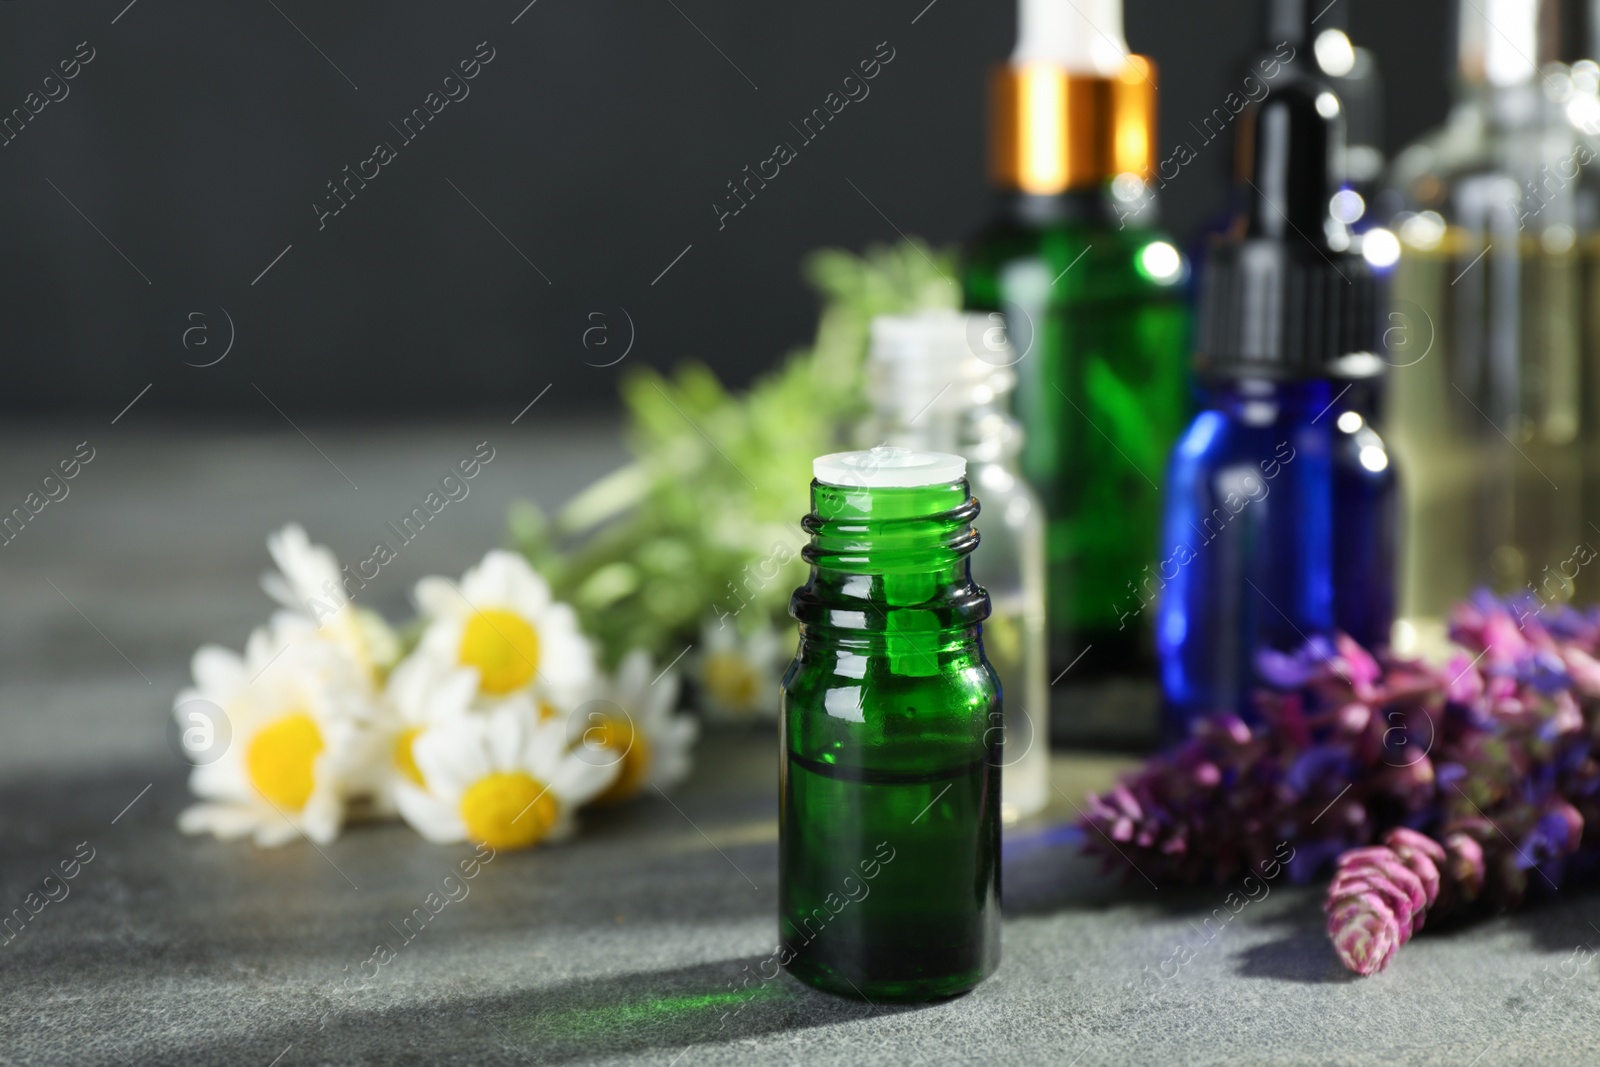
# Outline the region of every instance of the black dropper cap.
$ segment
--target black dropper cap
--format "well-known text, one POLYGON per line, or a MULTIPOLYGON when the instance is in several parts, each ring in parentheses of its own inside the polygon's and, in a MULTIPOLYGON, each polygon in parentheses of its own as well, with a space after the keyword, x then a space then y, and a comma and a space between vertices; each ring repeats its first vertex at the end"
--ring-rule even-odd
POLYGON ((1330 3, 1326 0, 1267 0, 1264 24, 1265 44, 1274 45, 1285 42, 1298 49, 1310 45, 1317 34, 1327 29, 1347 29, 1345 3, 1330 3))
POLYGON ((1339 191, 1344 142, 1341 110, 1335 95, 1319 80, 1296 72, 1240 118, 1240 212, 1228 231, 1209 248, 1200 293, 1195 365, 1204 377, 1328 378, 1340 357, 1372 347, 1376 312, 1373 276, 1362 257, 1349 251, 1349 235, 1330 213, 1331 198, 1339 191))
POLYGON ((1328 0, 1259 0, 1258 37, 1242 71, 1246 77, 1263 82, 1270 89, 1276 89, 1290 74, 1303 72, 1312 77, 1320 76, 1314 52, 1315 36, 1325 29, 1344 29, 1342 2, 1328 6, 1328 0))
POLYGON ((1310 77, 1321 79, 1334 91, 1344 109, 1346 141, 1352 152, 1347 180, 1361 184, 1373 183, 1382 171, 1383 84, 1376 67, 1375 57, 1366 49, 1352 48, 1350 69, 1336 73, 1323 68, 1316 55, 1316 41, 1328 30, 1344 33, 1348 28, 1348 3, 1325 0, 1265 0, 1263 48, 1279 49, 1284 43, 1295 49, 1292 63, 1310 77))

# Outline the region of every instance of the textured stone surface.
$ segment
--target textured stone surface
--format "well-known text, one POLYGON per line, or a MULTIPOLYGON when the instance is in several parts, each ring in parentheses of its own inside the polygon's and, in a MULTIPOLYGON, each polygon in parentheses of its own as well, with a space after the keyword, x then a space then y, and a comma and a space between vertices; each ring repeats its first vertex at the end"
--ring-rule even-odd
POLYGON ((1382 977, 1358 981, 1342 971, 1323 939, 1315 890, 1278 888, 1219 927, 1224 890, 1156 891, 1094 876, 1068 835, 1039 830, 1008 840, 1004 963, 997 977, 963 999, 911 1009, 840 1000, 760 972, 773 943, 776 869, 772 736, 760 734, 714 737, 703 749, 700 773, 671 805, 658 799, 589 818, 584 834, 566 846, 495 858, 469 883, 470 893, 414 933, 397 928, 470 849, 427 845, 402 826, 355 829, 320 853, 304 841, 273 851, 178 836, 172 821, 185 800, 180 772, 171 765, 11 786, 0 797, 6 817, 0 892, 12 907, 83 840, 96 849, 62 901, 47 905, 0 954, 0 1063, 272 1063, 474 1063, 996 1062, 1470 1064, 1595 1062, 1600 1031, 1599 968, 1573 948, 1600 941, 1593 898, 1579 897, 1460 932, 1421 935, 1382 977), (397 951, 365 991, 344 985, 382 941, 397 951))
MULTIPOLYGON (((1229 887, 1184 891, 1100 876, 1077 855, 1076 837, 1043 823, 1007 837, 1003 968, 966 998, 913 1008, 852 1003, 757 975, 773 944, 776 876, 774 738, 761 732, 712 736, 675 807, 659 797, 588 818, 584 834, 565 846, 496 858, 359 993, 341 985, 422 901, 469 848, 430 846, 399 825, 355 829, 321 852, 302 841, 274 851, 181 837, 172 826, 185 800, 183 773, 164 743, 165 713, 192 646, 210 638, 237 646, 268 605, 254 588, 268 527, 297 517, 345 553, 482 433, 466 428, 381 435, 310 431, 361 487, 358 495, 296 434, 115 440, 75 484, 73 494, 0 555, 0 861, 0 911, 15 908, 83 841, 95 850, 60 902, 47 904, 0 952, 0 1064, 275 1064, 788 1063, 1011 1063, 1576 1064, 1600 1062, 1600 970, 1586 946, 1599 946, 1600 898, 1582 894, 1463 930, 1426 932, 1402 951, 1387 974, 1363 981, 1342 972, 1322 934, 1317 891, 1279 886, 1219 926, 1229 887)), ((460 512, 396 571, 382 606, 398 612, 411 581, 431 569, 457 573, 498 537, 505 500, 520 493, 554 505, 620 456, 601 429, 523 429, 460 512)), ((0 489, 25 487, 33 470, 84 434, 17 435, 0 450, 0 489)), ((1072 817, 1071 798, 1107 779, 1112 762, 1058 759, 1058 820, 1072 817)))

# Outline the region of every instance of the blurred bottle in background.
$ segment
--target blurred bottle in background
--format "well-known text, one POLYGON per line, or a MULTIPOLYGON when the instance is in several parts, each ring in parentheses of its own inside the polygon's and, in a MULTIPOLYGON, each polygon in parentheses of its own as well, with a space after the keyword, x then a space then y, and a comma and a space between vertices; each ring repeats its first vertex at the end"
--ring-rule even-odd
MULTIPOLYGON (((1333 407, 1326 417, 1333 422, 1334 538, 1334 609, 1336 628, 1370 649, 1388 647, 1396 605, 1400 496, 1398 469, 1377 429, 1387 387, 1387 364, 1374 352, 1380 341, 1375 326, 1358 351, 1339 358, 1332 369, 1333 407)), ((1337 166, 1341 182, 1328 207, 1336 222, 1347 228, 1347 235, 1333 235, 1335 250, 1360 253, 1374 272, 1382 307, 1384 283, 1399 257, 1399 240, 1383 224, 1394 211, 1393 198, 1384 194, 1383 83, 1372 51, 1353 44, 1347 32, 1348 3, 1330 8, 1324 0, 1268 0, 1268 38, 1293 41, 1301 52, 1295 61, 1334 92, 1343 112, 1346 146, 1337 166)))
MULTIPOLYGON (((1049 651, 1052 679, 1072 671, 1053 691, 1059 698, 1084 680, 1140 674, 1152 661, 1147 618, 1128 622, 1120 612, 1157 546, 1162 460, 1186 417, 1189 314, 1185 298, 1186 262, 1172 240, 1156 228, 1152 177, 1155 160, 1156 74, 1149 60, 1127 53, 1120 0, 1020 0, 1018 47, 994 76, 991 167, 999 198, 995 221, 970 246, 965 281, 968 308, 1003 314, 1018 361, 1015 409, 1025 429, 1021 467, 1042 500, 1047 518, 1049 651)), ((1058 737, 1081 740, 1102 730, 1124 733, 1135 719, 1103 696, 1093 706, 1114 709, 1101 724, 1087 723, 1076 708, 1056 721, 1058 737)), ((1148 728, 1154 733, 1154 693, 1138 687, 1148 728)))
MULTIPOLYGON (((1336 374, 1372 344, 1376 294, 1371 272, 1331 207, 1340 191, 1344 144, 1341 105, 1326 84, 1301 68, 1241 117, 1239 178, 1243 208, 1225 236, 1212 242, 1202 276, 1195 358, 1204 393, 1203 409, 1179 439, 1168 472, 1162 550, 1152 582, 1158 601, 1156 626, 1169 741, 1183 738, 1197 719, 1223 710, 1253 718, 1253 694, 1265 679, 1263 662, 1273 656, 1327 655, 1336 624, 1334 575, 1337 545, 1335 519, 1336 374)), ((1372 599, 1369 590, 1355 588, 1355 600, 1372 599)))
MULTIPOLYGON (((1335 202, 1334 213, 1351 231, 1354 249, 1374 258, 1364 249, 1360 239, 1388 217, 1381 198, 1386 159, 1382 148, 1384 124, 1384 86, 1372 51, 1353 44, 1347 32, 1348 3, 1329 8, 1324 0, 1270 0, 1274 18, 1280 23, 1282 35, 1298 32, 1309 47, 1309 60, 1316 65, 1312 75, 1321 79, 1339 98, 1345 120, 1346 149, 1341 163, 1343 196, 1335 202)), ((1398 252, 1390 242, 1376 252, 1377 266, 1392 265, 1398 252)))
POLYGON ((967 478, 984 509, 976 523, 981 543, 970 559, 973 579, 989 593, 993 611, 983 625, 984 650, 1001 683, 1003 715, 1003 725, 1002 818, 1008 825, 1044 809, 1049 797, 1049 710, 1047 686, 1043 510, 1016 465, 1022 442, 1021 428, 1009 413, 1017 359, 1002 327, 985 316, 932 311, 909 316, 882 316, 873 320, 866 382, 873 413, 859 438, 863 448, 886 444, 921 451, 957 454, 968 459, 967 478))
POLYGON ((1580 544, 1600 542, 1594 523, 1600 485, 1596 343, 1600 338, 1600 202, 1597 198, 1595 132, 1600 130, 1600 81, 1592 0, 1461 0, 1457 14, 1457 98, 1446 124, 1397 156, 1392 179, 1404 209, 1393 221, 1401 246, 1386 344, 1391 384, 1385 432, 1405 473, 1404 563, 1397 650, 1426 652, 1439 647, 1448 606, 1478 585, 1506 593, 1535 589, 1545 601, 1561 603, 1588 582, 1592 597, 1600 582, 1571 562, 1580 544))
MULTIPOLYGON (((1378 274, 1380 286, 1400 255, 1398 240, 1383 224, 1394 211, 1393 197, 1384 195, 1383 84, 1372 51, 1354 44, 1347 32, 1350 4, 1329 5, 1325 0, 1263 0, 1260 41, 1239 72, 1239 83, 1256 103, 1301 74, 1320 80, 1338 98, 1344 118, 1346 146, 1335 167, 1341 184, 1328 208, 1346 232, 1333 236, 1339 250, 1360 252, 1378 274)), ((1371 351, 1342 358, 1333 368, 1334 405, 1328 416, 1333 425, 1335 626, 1370 649, 1388 646, 1396 601, 1400 491, 1396 466, 1377 430, 1388 365, 1371 351)), ((1195 241, 1196 286, 1202 286, 1206 243, 1227 231, 1252 192, 1245 183, 1236 183, 1224 209, 1195 241)), ((1380 338, 1373 336, 1367 346, 1376 349, 1380 338)))
MULTIPOLYGON (((1236 72, 1235 86, 1250 103, 1258 104, 1298 72, 1319 79, 1339 98, 1345 118, 1346 147, 1339 167, 1344 195, 1336 209, 1347 228, 1358 252, 1363 236, 1395 210, 1393 204, 1382 204, 1385 158, 1383 150, 1383 83, 1372 51, 1355 45, 1347 33, 1348 4, 1328 4, 1326 0, 1261 0, 1260 37, 1253 51, 1236 72)), ((1211 235, 1223 233, 1244 206, 1239 186, 1233 187, 1219 214, 1201 230, 1196 247, 1196 267, 1202 267, 1205 247, 1211 235)), ((1378 239, 1377 256, 1391 266, 1399 251, 1388 233, 1378 239)))
MULTIPOLYGON (((1337 629, 1371 650, 1389 647, 1396 608, 1401 510, 1400 478, 1386 443, 1377 430, 1386 382, 1387 363, 1372 351, 1353 352, 1336 361, 1332 371, 1333 399, 1326 417, 1333 425, 1334 612, 1337 629)), ((1381 291, 1375 298, 1374 315, 1383 302, 1381 291)), ((1368 345, 1378 340, 1369 333, 1368 345)))

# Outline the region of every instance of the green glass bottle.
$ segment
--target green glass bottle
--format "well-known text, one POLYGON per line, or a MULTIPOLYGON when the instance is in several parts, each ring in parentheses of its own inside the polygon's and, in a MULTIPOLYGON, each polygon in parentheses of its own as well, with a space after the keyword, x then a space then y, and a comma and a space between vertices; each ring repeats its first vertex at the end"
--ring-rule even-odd
POLYGON ((1017 53, 995 73, 993 96, 991 174, 999 196, 997 219, 969 247, 964 288, 968 310, 1001 314, 1018 359, 1015 409, 1025 431, 1021 467, 1046 506, 1051 676, 1082 660, 1073 677, 1136 674, 1153 663, 1145 613, 1147 567, 1155 559, 1165 458, 1188 416, 1189 315, 1184 286, 1188 266, 1172 240, 1155 227, 1154 154, 1156 90, 1154 66, 1121 44, 1121 3, 1098 0, 1087 13, 1073 0, 1021 0, 1017 53))
POLYGON ((885 447, 817 459, 805 557, 812 567, 810 580, 794 594, 790 610, 801 626, 798 652, 782 683, 780 840, 780 963, 796 977, 819 988, 876 1002, 925 1000, 966 992, 998 965, 1002 714, 998 682, 985 657, 979 632, 990 610, 988 595, 971 580, 968 558, 979 541, 972 524, 979 507, 965 479, 965 460, 957 456, 885 447))

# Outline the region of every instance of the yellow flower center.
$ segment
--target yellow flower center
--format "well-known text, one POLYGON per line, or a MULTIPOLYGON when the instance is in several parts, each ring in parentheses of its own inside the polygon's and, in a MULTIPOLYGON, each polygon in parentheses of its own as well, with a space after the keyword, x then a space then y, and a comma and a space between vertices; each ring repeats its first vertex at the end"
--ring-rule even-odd
POLYGON ((608 716, 601 723, 585 732, 583 742, 591 747, 603 747, 620 758, 620 768, 618 776, 611 786, 595 800, 599 804, 614 804, 630 798, 642 790, 651 764, 651 749, 645 734, 635 729, 631 721, 614 719, 608 716))
POLYGON ((560 802, 545 783, 523 772, 494 773, 474 783, 464 794, 460 802, 460 812, 470 840, 489 844, 493 848, 511 850, 529 847, 544 837, 554 825, 560 813, 560 802))
POLYGON ((724 707, 734 711, 752 711, 760 686, 760 679, 756 670, 736 651, 711 652, 705 659, 702 671, 703 683, 712 696, 724 707))
POLYGON ((403 776, 419 787, 424 786, 425 782, 414 756, 413 743, 422 732, 423 727, 409 727, 400 734, 395 743, 393 755, 394 764, 403 776))
POLYGON ((298 712, 279 719, 258 731, 250 741, 246 756, 247 770, 252 786, 273 804, 288 811, 298 811, 304 808, 313 791, 315 759, 325 746, 319 727, 309 714, 298 712))
POLYGON ((465 625, 458 653, 461 665, 478 669, 482 691, 496 696, 525 687, 533 678, 539 661, 540 647, 539 635, 533 626, 519 615, 500 609, 489 609, 472 614, 465 625))

